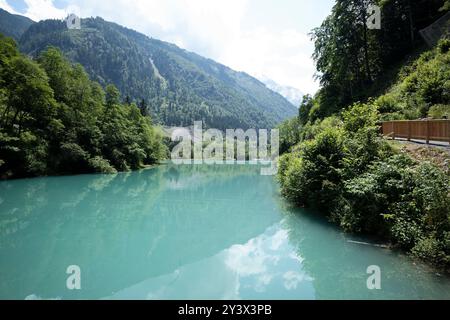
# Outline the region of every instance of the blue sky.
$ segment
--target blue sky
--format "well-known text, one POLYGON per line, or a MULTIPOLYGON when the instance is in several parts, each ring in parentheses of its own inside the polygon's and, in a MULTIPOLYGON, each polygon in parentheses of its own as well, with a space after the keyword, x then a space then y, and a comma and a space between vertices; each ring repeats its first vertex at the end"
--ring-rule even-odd
POLYGON ((149 36, 174 43, 186 49, 215 60, 240 71, 244 71, 260 79, 269 78, 284 86, 291 86, 305 93, 314 93, 318 88, 318 83, 313 80, 315 69, 311 58, 313 47, 308 35, 311 29, 319 25, 331 10, 334 0, 185 0, 96 0, 0 0, 0 7, 12 12, 25 15, 37 21, 49 18, 62 18, 72 12, 84 17, 99 16, 144 33, 149 36))

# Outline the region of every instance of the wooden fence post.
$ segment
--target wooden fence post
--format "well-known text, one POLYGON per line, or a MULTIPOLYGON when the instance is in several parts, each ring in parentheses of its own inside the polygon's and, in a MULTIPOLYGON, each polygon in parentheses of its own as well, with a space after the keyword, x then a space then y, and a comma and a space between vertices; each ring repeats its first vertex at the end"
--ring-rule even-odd
POLYGON ((448 136, 447 136, 449 144, 450 146, 450 121, 446 121, 448 128, 447 127, 447 132, 448 136))
POLYGON ((407 140, 410 141, 411 141, 411 121, 408 121, 408 136, 407 140))
POLYGON ((434 120, 427 119, 423 120, 417 120, 407 121, 406 126, 404 121, 388 121, 382 122, 382 133, 384 136, 391 137, 392 141, 396 139, 398 134, 409 141, 413 139, 425 140, 427 145, 432 140, 447 142, 450 144, 450 120, 434 120))

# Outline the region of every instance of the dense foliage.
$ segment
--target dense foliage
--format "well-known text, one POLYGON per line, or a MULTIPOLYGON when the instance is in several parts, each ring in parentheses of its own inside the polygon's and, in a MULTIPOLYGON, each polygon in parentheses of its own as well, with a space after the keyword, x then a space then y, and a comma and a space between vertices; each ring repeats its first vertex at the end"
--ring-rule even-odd
POLYGON ((316 61, 318 74, 322 87, 317 96, 319 102, 315 115, 322 118, 330 115, 349 105, 354 102, 363 101, 385 89, 392 78, 392 74, 407 55, 424 47, 419 32, 420 30, 428 26, 445 13, 444 0, 413 0, 409 1, 389 0, 337 0, 332 12, 319 27, 313 30, 312 37, 315 43, 315 50, 314 57, 316 61), (369 18, 366 9, 373 4, 381 6, 382 29, 367 29, 366 24, 369 18))
POLYGON ((106 93, 99 84, 90 80, 88 75, 80 65, 72 65, 56 48, 50 48, 42 53, 36 61, 20 54, 13 40, 0 35, 0 177, 20 177, 34 175, 89 172, 112 172, 138 168, 145 164, 152 164, 166 154, 159 134, 152 126, 150 118, 143 116, 137 105, 120 103, 119 91, 111 85, 106 88, 106 93))
POLYGON ((90 18, 81 20, 81 30, 68 30, 64 22, 53 20, 42 21, 31 26, 21 37, 20 47, 23 52, 36 56, 49 45, 60 48, 70 60, 82 64, 92 79, 103 85, 111 83, 117 87, 124 98, 135 102, 148 110, 155 121, 168 125, 191 126, 194 121, 203 121, 207 126, 220 129, 233 128, 272 128, 280 122, 296 114, 296 108, 280 95, 268 89, 264 84, 244 73, 234 71, 222 65, 181 49, 174 45, 151 38, 113 23, 107 22, 100 18, 90 18))
POLYGON ((450 40, 442 40, 438 45, 436 49, 423 53, 420 58, 400 70, 398 82, 385 94, 381 96, 376 100, 376 104, 379 105, 380 111, 384 114, 383 118, 388 120, 403 119, 412 119, 423 118, 429 116, 439 119, 450 114, 450 40))
POLYGON ((280 125, 282 151, 286 153, 280 157, 278 177, 283 195, 296 205, 315 207, 348 232, 372 234, 390 242, 417 257, 450 270, 450 172, 423 159, 419 161, 400 151, 380 136, 379 121, 389 119, 416 119, 422 117, 442 118, 450 115, 450 43, 446 36, 431 50, 424 50, 417 31, 431 24, 448 9, 448 1, 418 1, 401 1, 391 0, 377 1, 337 0, 332 13, 321 26, 313 31, 316 48, 315 57, 322 87, 314 97, 306 96, 300 108, 298 117, 280 125), (372 3, 381 5, 383 21, 382 30, 368 30, 365 26, 365 8, 372 3))
POLYGON ((295 147, 293 152, 284 154, 280 159, 279 178, 283 195, 299 206, 310 206, 318 208, 346 231, 373 234, 388 240, 417 256, 439 265, 450 267, 450 181, 449 176, 437 167, 427 162, 418 163, 404 154, 400 154, 379 136, 376 124, 379 115, 374 104, 355 104, 343 113, 340 122, 326 118, 328 125, 311 125, 320 127, 313 139, 305 140, 295 147))

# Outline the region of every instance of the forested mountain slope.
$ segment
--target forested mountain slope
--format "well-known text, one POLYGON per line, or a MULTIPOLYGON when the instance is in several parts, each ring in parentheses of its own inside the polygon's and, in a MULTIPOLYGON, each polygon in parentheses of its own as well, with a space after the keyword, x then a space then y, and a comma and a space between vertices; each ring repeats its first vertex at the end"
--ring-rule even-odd
POLYGON ((13 38, 17 41, 21 36, 34 22, 30 19, 26 17, 18 15, 11 14, 8 12, 0 8, 0 33, 13 38))
POLYGON ((92 79, 102 84, 112 83, 121 91, 122 96, 143 106, 147 106, 154 120, 169 125, 192 125, 195 120, 203 120, 209 127, 224 128, 270 128, 283 120, 296 114, 296 108, 280 95, 268 89, 264 84, 245 73, 234 71, 227 67, 193 53, 183 50, 172 44, 153 39, 134 31, 106 21, 100 18, 82 19, 80 30, 68 30, 64 22, 57 20, 47 20, 34 24, 25 32, 20 41, 21 51, 35 57, 49 46, 59 47, 72 61, 82 64, 92 79))

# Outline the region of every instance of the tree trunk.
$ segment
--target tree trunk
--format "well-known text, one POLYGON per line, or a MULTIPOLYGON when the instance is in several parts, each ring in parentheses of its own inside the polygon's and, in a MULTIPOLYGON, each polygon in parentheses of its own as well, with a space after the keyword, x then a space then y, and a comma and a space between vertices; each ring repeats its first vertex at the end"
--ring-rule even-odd
POLYGON ((367 9, 366 5, 363 4, 362 9, 363 32, 364 50, 364 55, 366 72, 367 80, 372 83, 372 76, 370 68, 369 53, 368 43, 367 20, 367 9))
POLYGON ((5 128, 7 124, 7 122, 8 116, 10 107, 11 106, 7 105, 4 112, 3 113, 2 117, 0 119, 0 128, 3 127, 3 123, 5 128))
POLYGON ((364 26, 364 48, 365 62, 366 68, 367 78, 369 82, 372 82, 372 76, 370 68, 369 54, 368 49, 368 41, 367 32, 367 28, 368 27, 364 26))
POLYGON ((413 13, 412 10, 411 2, 412 1, 408 0, 408 13, 409 21, 410 33, 411 47, 415 46, 414 45, 415 40, 414 27, 413 13))
POLYGON ((13 131, 13 127, 15 122, 16 122, 17 117, 19 113, 19 110, 17 110, 14 115, 13 119, 12 119, 10 124, 11 128, 12 132, 13 131))
POLYGON ((20 116, 19 118, 18 131, 18 136, 19 138, 22 132, 22 126, 23 120, 25 113, 24 111, 20 116))

